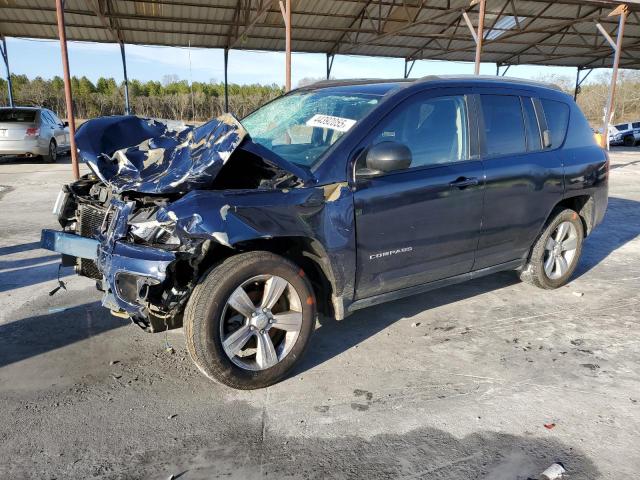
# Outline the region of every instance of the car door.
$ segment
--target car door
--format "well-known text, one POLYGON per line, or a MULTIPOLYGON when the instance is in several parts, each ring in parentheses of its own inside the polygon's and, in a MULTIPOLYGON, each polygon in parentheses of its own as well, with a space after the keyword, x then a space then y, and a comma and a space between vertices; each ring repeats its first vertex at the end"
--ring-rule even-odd
POLYGON ((355 169, 355 190, 356 233, 357 251, 356 298, 362 298, 466 273, 472 269, 481 223, 482 212, 483 170, 481 161, 477 157, 476 128, 474 118, 469 112, 473 109, 464 93, 453 89, 443 89, 416 94, 400 104, 374 128, 362 145, 365 152, 358 158, 355 169), (412 160, 409 168, 371 177, 362 177, 358 172, 365 172, 367 148, 387 140, 406 145, 411 150, 412 160))
POLYGON ((479 95, 480 114, 479 121, 482 155, 486 179, 482 232, 480 237, 474 270, 494 266, 524 258, 555 204, 562 198, 564 187, 562 159, 558 150, 564 139, 564 132, 557 136, 558 126, 564 125, 565 133, 568 120, 568 108, 555 112, 553 120, 554 126, 550 130, 544 117, 539 100, 528 93, 501 91, 497 93, 490 91, 479 95))
POLYGON ((51 118, 53 123, 55 127, 55 132, 57 145, 59 150, 63 150, 67 148, 69 143, 69 137, 68 130, 65 126, 63 122, 56 116, 54 112, 47 110, 47 112, 51 118))
POLYGON ((55 140, 57 146, 60 147, 59 140, 60 135, 59 128, 51 116, 48 110, 44 109, 40 111, 41 124, 40 128, 41 132, 40 133, 41 141, 44 142, 43 147, 48 147, 49 143, 52 139, 55 140))

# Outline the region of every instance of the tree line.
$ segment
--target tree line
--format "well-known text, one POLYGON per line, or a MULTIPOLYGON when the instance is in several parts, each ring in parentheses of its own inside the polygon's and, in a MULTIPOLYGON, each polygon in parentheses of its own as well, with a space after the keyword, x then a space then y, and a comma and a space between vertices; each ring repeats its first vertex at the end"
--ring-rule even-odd
MULTIPOLYGON (((130 105, 132 113, 146 117, 202 122, 215 117, 224 112, 224 84, 214 82, 195 82, 191 85, 185 80, 180 80, 174 75, 169 75, 158 81, 143 82, 136 80, 129 80, 129 91, 130 105)), ((119 83, 112 78, 100 78, 94 83, 85 76, 80 78, 72 77, 71 82, 76 118, 85 119, 99 116, 123 114, 125 109, 124 90, 124 83, 119 83)), ((62 118, 66 117, 66 112, 63 80, 58 75, 48 80, 41 77, 30 79, 25 75, 11 75, 14 104, 20 106, 41 106, 51 109, 62 118)), ((229 84, 229 110, 241 118, 268 101, 284 93, 283 88, 277 85, 247 85, 229 84)), ((0 104, 8 104, 7 81, 3 78, 0 82, 0 104)))
MULTIPOLYGON (((217 82, 195 82, 191 85, 185 80, 181 80, 175 75, 166 75, 159 81, 146 81, 130 80, 129 87, 131 109, 134 114, 147 117, 201 122, 220 115, 224 109, 224 84, 217 82)), ((76 117, 83 119, 124 113, 124 85, 111 78, 100 78, 94 83, 86 77, 72 77, 72 87, 76 117)), ((54 111, 62 118, 66 116, 63 80, 57 76, 47 80, 40 77, 30 79, 24 75, 12 75, 14 99, 16 105, 44 106, 54 111)), ((284 93, 283 88, 277 84, 267 85, 254 84, 250 85, 229 84, 229 110, 240 119, 266 102, 284 93)), ((613 122, 640 121, 640 71, 623 71, 619 74, 613 122)), ((590 82, 583 85, 578 96, 578 103, 594 128, 602 125, 603 109, 608 97, 610 72, 593 73, 590 82)), ((540 80, 555 84, 572 96, 574 91, 574 79, 557 75, 540 77, 540 80)), ((6 80, 0 79, 0 104, 8 104, 6 80)), ((312 79, 303 79, 300 84, 309 83, 312 79)))

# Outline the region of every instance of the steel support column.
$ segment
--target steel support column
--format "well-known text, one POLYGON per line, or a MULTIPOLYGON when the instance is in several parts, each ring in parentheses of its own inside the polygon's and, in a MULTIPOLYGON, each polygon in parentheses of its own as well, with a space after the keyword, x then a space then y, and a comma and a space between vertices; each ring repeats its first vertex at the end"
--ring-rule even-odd
MULTIPOLYGON (((480 64, 481 56, 484 31, 484 25, 485 9, 486 5, 485 0, 472 0, 470 6, 474 6, 475 4, 479 4, 479 17, 477 31, 475 30, 466 10, 462 10, 461 14, 476 44, 474 68, 474 74, 479 76, 480 68, 480 64)), ((499 69, 499 63, 496 66, 497 71, 496 75, 498 75, 499 69)))
POLYGON ((2 45, 0 45, 0 54, 1 54, 5 64, 7 75, 6 80, 7 78, 7 85, 9 105, 12 109, 15 105, 14 104, 12 88, 11 76, 8 57, 8 52, 6 44, 6 40, 4 36, 2 36, 2 45))
POLYGON ((480 70, 480 64, 482 48, 483 39, 484 21, 485 14, 486 0, 479 0, 480 9, 479 10, 479 17, 477 34, 476 39, 476 46, 475 59, 474 74, 479 76, 480 70))
POLYGON ((125 49, 124 43, 121 40, 120 45, 124 77, 124 84, 125 106, 125 112, 128 116, 131 114, 129 94, 129 90, 127 70, 126 62, 125 49))
POLYGON ((415 64, 416 59, 410 60, 405 58, 404 71, 404 79, 408 78, 415 64))
POLYGON ((330 53, 326 53, 326 79, 328 80, 330 77, 331 72, 335 55, 330 53))
POLYGON ((617 38, 615 44, 601 25, 597 23, 597 27, 613 47, 615 52, 608 98, 606 106, 603 128, 603 134, 606 140, 606 148, 609 149, 609 137, 608 130, 611 119, 613 106, 614 105, 619 63, 622 48, 622 44, 626 20, 629 11, 627 5, 621 5, 609 15, 619 15, 619 21, 617 33, 617 38))
POLYGON ((496 76, 505 76, 509 69, 510 69, 511 65, 506 65, 506 67, 501 74, 500 69, 501 67, 505 66, 505 65, 498 63, 496 63, 496 76))
POLYGON ((69 126, 70 144, 73 175, 75 179, 79 179, 79 169, 77 157, 77 150, 75 140, 75 124, 70 77, 66 37, 63 0, 56 0, 56 8, 58 32, 60 42, 64 81, 67 118, 69 126))
POLYGON ((594 69, 590 68, 577 67, 576 79, 574 91, 574 101, 578 100, 577 99, 577 95, 580 93, 582 84, 591 73, 594 69), (582 79, 580 75, 583 70, 585 70, 588 72, 582 77, 582 79))
POLYGON ((287 92, 291 90, 291 0, 285 0, 284 4, 282 0, 279 3, 285 26, 285 88, 287 92))
POLYGON ((228 55, 229 51, 227 47, 224 50, 224 109, 225 113, 229 113, 228 85, 228 55))

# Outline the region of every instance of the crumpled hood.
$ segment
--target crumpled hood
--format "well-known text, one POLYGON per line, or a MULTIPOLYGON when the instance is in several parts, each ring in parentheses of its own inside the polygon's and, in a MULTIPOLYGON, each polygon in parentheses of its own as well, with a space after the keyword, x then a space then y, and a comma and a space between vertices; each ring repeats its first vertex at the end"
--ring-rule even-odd
POLYGON ((133 191, 144 193, 180 193, 210 184, 234 151, 248 134, 239 121, 229 114, 225 114, 198 127, 188 126, 181 129, 171 129, 161 122, 134 116, 120 116, 102 117, 88 121, 79 128, 75 138, 80 157, 103 182, 111 186, 114 192, 133 191))

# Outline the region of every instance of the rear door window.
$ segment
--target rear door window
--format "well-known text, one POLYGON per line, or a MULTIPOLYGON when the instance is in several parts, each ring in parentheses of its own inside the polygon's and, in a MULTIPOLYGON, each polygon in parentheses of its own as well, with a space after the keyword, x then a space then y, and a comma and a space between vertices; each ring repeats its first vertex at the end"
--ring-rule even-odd
POLYGON ((567 130, 569 115, 569 106, 562 102, 545 99, 540 99, 544 112, 547 125, 551 135, 551 144, 550 148, 557 148, 561 146, 564 141, 567 130))
POLYGON ((635 122, 631 124, 633 125, 632 126, 634 129, 639 128, 640 128, 640 122, 635 122))
POLYGON ((49 110, 47 110, 47 114, 48 114, 52 121, 56 126, 61 125, 62 125, 63 122, 55 115, 55 113, 49 110))
POLYGON ((486 152, 488 156, 515 154, 526 152, 525 128, 520 97, 507 95, 481 95, 481 104, 484 122, 486 152))
POLYGON ((626 131, 628 128, 628 124, 624 123, 625 124, 621 124, 615 125, 615 128, 620 131, 626 131))
POLYGON ((49 114, 48 111, 44 110, 41 110, 40 114, 41 116, 41 118, 44 122, 49 124, 52 125, 55 123, 49 114))

